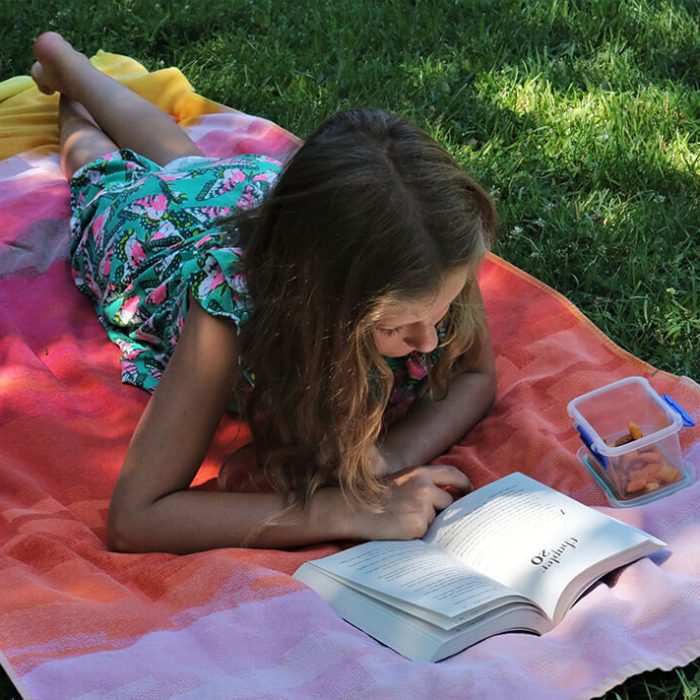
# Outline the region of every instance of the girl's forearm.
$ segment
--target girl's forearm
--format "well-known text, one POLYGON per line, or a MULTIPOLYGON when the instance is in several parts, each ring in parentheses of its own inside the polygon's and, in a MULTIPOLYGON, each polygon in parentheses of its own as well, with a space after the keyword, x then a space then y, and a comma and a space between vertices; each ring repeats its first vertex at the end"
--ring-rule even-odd
POLYGON ((405 418, 390 430, 380 446, 380 450, 392 472, 412 466, 428 464, 463 437, 483 416, 492 404, 495 393, 495 374, 488 372, 472 372, 459 375, 452 380, 448 395, 438 402, 427 398, 418 399, 405 418))
POLYGON ((213 492, 193 490, 177 491, 163 497, 138 512, 110 517, 108 529, 108 541, 110 549, 123 552, 149 552, 158 551, 182 554, 212 549, 239 546, 270 548, 285 548, 354 537, 356 512, 345 500, 338 488, 325 488, 317 492, 307 513, 294 512, 278 524, 265 524, 283 509, 282 499, 274 493, 245 493, 213 492))

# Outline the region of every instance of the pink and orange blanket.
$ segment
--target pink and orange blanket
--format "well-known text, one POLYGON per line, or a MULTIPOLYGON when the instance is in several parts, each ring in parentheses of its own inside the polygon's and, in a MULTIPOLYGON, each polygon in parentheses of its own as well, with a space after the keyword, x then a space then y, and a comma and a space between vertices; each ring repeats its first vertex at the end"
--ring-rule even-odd
MULTIPOLYGON (((640 671, 686 664, 700 654, 700 483, 643 507, 606 511, 669 542, 665 556, 644 559, 603 580, 580 601, 556 630, 542 637, 515 633, 494 637, 438 664, 412 663, 339 619, 319 597, 289 576, 303 561, 335 551, 336 543, 287 552, 228 549, 186 556, 114 554, 105 547, 105 520, 109 499, 128 441, 148 395, 119 381, 118 349, 109 343, 89 304, 72 283, 68 263, 68 190, 57 163, 56 99, 39 95, 27 77, 0 83, 0 582, 0 661, 26 699, 111 698, 396 698, 536 697, 541 700, 594 697, 640 671)), ((627 375, 645 375, 657 390, 670 393, 700 419, 700 388, 692 380, 659 372, 618 348, 560 295, 497 257, 489 257, 480 273, 500 372, 497 401, 489 416, 449 453, 451 461, 468 472, 477 486, 518 469, 587 503, 604 508, 603 497, 574 456, 579 442, 565 410, 573 396, 627 375)), ((150 74, 129 58, 100 53, 94 62, 168 110, 209 155, 261 152, 285 158, 298 141, 275 124, 219 106, 195 94, 182 75, 173 69, 150 74)), ((208 482, 243 431, 232 417, 226 417, 196 483, 208 482)), ((688 461, 700 468, 700 429, 688 429, 681 440, 688 461)))

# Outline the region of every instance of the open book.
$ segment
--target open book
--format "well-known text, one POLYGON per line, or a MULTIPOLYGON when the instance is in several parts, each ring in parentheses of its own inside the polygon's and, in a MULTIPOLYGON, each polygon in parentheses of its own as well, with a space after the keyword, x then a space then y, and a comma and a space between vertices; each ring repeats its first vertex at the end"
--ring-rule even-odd
POLYGON ((481 488, 456 501, 436 518, 422 539, 407 541, 371 541, 301 566, 293 576, 314 588, 343 618, 400 653, 414 660, 438 661, 492 635, 510 631, 548 632, 557 624, 585 590, 606 573, 666 546, 664 542, 642 531, 604 515, 518 472, 481 488))

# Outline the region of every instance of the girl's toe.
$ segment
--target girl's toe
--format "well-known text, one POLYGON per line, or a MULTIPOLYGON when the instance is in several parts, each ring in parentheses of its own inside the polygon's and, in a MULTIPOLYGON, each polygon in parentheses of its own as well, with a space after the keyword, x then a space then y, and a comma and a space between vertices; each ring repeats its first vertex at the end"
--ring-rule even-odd
POLYGON ((45 94, 50 95, 56 91, 47 84, 43 74, 43 67, 39 61, 38 61, 33 64, 30 74, 40 91, 45 94))

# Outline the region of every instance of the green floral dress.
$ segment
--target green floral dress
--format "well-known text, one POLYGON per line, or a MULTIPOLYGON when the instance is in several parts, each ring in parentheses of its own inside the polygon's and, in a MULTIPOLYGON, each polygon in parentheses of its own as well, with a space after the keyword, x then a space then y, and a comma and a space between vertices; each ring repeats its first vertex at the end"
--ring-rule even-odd
MULTIPOLYGON (((230 318, 239 326, 247 321, 253 307, 241 269, 243 252, 229 226, 226 231, 219 225, 222 218, 259 205, 273 186, 283 165, 265 155, 244 155, 222 160, 196 157, 180 159, 162 167, 127 149, 117 151, 81 167, 71 179, 71 263, 76 286, 93 301, 98 317, 113 342, 121 348, 121 381, 154 391, 179 338, 188 308, 189 292, 208 313, 230 318)), ((429 363, 437 358, 439 350, 427 356, 417 351, 404 358, 387 358, 396 380, 386 415, 390 422, 403 415, 425 382, 429 363)))

